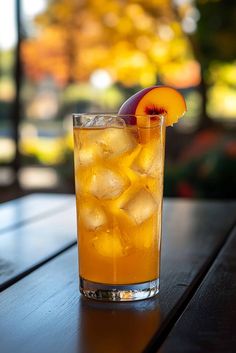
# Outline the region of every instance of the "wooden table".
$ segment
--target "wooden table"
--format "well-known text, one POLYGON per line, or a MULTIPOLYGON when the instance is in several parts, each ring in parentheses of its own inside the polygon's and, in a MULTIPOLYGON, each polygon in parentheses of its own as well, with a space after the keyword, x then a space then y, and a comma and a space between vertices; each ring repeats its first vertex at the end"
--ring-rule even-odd
POLYGON ((180 353, 223 353, 236 352, 236 209, 236 202, 213 202, 178 200, 166 200, 164 204, 161 281, 161 291, 159 296, 148 300, 130 303, 101 303, 87 300, 81 297, 78 290, 75 203, 74 196, 33 194, 26 197, 0 205, 0 353, 7 353, 138 353, 143 352, 180 353))

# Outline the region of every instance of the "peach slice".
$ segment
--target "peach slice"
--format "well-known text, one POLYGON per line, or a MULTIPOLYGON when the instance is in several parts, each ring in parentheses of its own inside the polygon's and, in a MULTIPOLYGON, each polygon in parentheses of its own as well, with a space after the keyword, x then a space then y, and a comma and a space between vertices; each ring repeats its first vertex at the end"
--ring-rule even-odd
MULTIPOLYGON (((147 115, 157 115, 161 114, 165 115, 165 122, 166 126, 170 126, 177 122, 184 114, 187 110, 185 100, 183 96, 175 89, 171 87, 167 86, 155 86, 146 88, 138 92, 132 96, 126 101, 124 102, 119 111, 120 115, 138 116, 147 115)), ((145 118, 139 117, 137 124, 140 126, 145 126, 145 118)), ((153 117, 153 123, 156 119, 153 117)))

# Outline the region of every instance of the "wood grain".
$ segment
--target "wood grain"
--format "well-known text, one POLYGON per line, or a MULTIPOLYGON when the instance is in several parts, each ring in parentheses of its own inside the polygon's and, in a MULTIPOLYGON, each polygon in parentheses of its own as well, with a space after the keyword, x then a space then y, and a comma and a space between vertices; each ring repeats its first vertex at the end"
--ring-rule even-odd
POLYGON ((30 272, 56 255, 76 243, 76 232, 75 207, 70 205, 64 210, 55 211, 51 214, 19 227, 5 233, 0 236, 0 291, 10 285, 23 276, 30 272))
POLYGON ((235 255, 236 243, 236 228, 234 228, 229 239, 222 250, 199 288, 193 298, 158 352, 163 353, 200 353, 204 352, 225 353, 234 353, 236 350, 236 330, 235 326, 236 318, 236 259, 235 255))
POLYGON ((18 227, 23 224, 33 221, 41 217, 45 217, 50 214, 57 210, 68 207, 74 203, 74 196, 65 195, 61 194, 33 194, 21 198, 4 203, 0 205, 0 234, 1 234, 11 229, 18 227))
MULTIPOLYGON (((75 247, 58 256, 2 292, 0 298, 0 331, 1 353, 55 352, 60 353, 68 352, 73 353, 140 353, 144 351, 151 352, 158 345, 166 328, 181 316, 181 305, 187 301, 197 289, 202 276, 206 273, 229 235, 229 230, 235 219, 235 203, 223 203, 178 201, 173 200, 165 202, 162 253, 161 280, 161 290, 160 295, 152 299, 135 303, 99 303, 85 300, 81 298, 78 292, 77 269, 77 251, 75 247)), ((44 227, 44 233, 49 235, 48 227, 44 227)))

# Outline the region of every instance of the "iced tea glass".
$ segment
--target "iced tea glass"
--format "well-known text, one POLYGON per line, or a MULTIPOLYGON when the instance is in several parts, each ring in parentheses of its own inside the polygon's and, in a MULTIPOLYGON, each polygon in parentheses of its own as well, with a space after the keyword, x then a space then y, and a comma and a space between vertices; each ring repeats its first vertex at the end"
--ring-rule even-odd
POLYGON ((87 297, 99 300, 122 301, 138 300, 151 297, 158 293, 159 289, 161 229, 162 220, 163 174, 165 142, 165 127, 163 115, 127 116, 112 114, 73 114, 74 136, 74 156, 79 259, 80 292, 87 297))

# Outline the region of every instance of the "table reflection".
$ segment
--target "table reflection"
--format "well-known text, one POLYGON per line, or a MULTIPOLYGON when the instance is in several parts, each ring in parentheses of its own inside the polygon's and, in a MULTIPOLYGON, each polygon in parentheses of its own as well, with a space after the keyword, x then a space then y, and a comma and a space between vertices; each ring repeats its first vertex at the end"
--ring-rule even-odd
POLYGON ((150 339, 158 329, 161 321, 159 305, 157 298, 137 302, 123 303, 103 303, 90 301, 82 297, 79 304, 80 313, 78 325, 80 334, 79 333, 78 352, 89 353, 122 353, 126 352, 133 353, 140 353, 148 343, 150 339))

